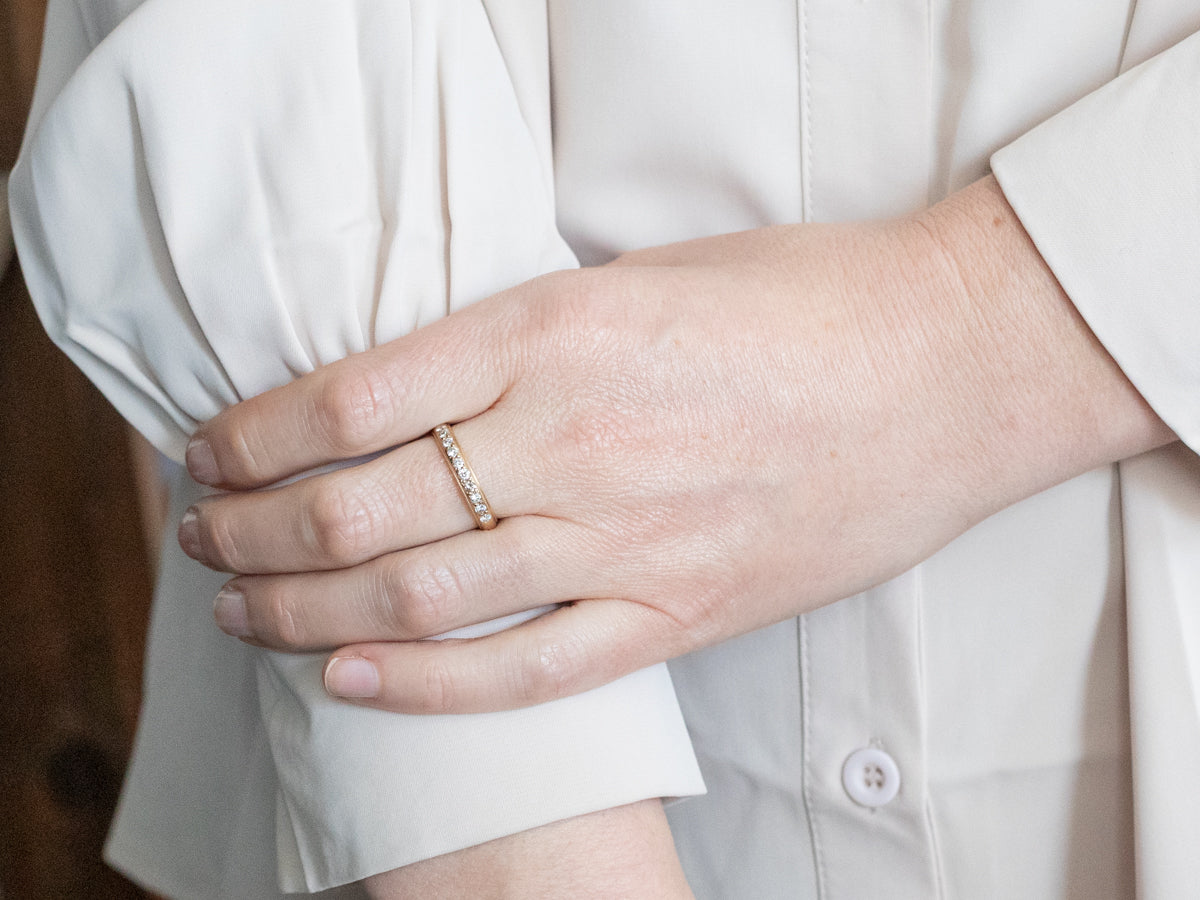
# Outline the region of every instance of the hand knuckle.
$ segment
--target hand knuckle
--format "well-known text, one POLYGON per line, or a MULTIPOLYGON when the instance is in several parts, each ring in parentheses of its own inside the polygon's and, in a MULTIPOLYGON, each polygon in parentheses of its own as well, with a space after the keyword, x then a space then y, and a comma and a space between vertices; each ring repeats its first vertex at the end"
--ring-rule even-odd
POLYGON ((534 703, 557 699, 570 695, 578 676, 579 648, 574 641, 559 640, 549 643, 534 645, 527 656, 521 679, 521 692, 526 702, 534 703))
POLYGON ((444 630, 458 608, 462 597, 462 586, 456 572, 449 566, 416 561, 406 561, 393 567, 388 591, 397 622, 407 632, 420 636, 429 636, 444 630))
POLYGON ((242 572, 240 542, 229 519, 222 515, 211 513, 201 518, 201 541, 213 565, 234 572, 242 572))
POLYGON ((296 605, 291 594, 285 590, 277 588, 266 590, 263 605, 266 621, 262 624, 280 646, 291 648, 301 648, 307 646, 308 639, 301 608, 296 605))
POLYGON ((393 388, 377 368, 369 365, 345 364, 331 373, 322 388, 316 401, 316 417, 325 438, 334 451, 343 455, 356 455, 375 448, 385 434, 394 409, 393 388))
POLYGON ((424 667, 424 691, 425 711, 436 714, 445 714, 454 712, 458 701, 458 690, 452 671, 444 662, 437 658, 429 658, 424 667))
POLYGON ((314 548, 323 559, 337 567, 345 567, 362 561, 369 554, 377 528, 376 517, 371 505, 363 500, 356 492, 336 482, 328 482, 317 488, 312 499, 309 514, 309 537, 314 548))
POLYGON ((217 440, 217 434, 209 441, 221 458, 221 470, 224 478, 238 480, 252 477, 259 471, 263 461, 263 448, 254 429, 254 423, 234 419, 227 426, 223 441, 217 440))

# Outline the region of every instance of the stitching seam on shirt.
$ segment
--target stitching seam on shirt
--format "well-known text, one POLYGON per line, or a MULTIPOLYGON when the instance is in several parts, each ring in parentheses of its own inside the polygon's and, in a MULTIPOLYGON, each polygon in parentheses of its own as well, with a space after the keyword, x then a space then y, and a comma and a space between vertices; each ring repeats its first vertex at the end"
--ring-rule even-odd
POLYGON ((944 900, 946 894, 940 846, 928 789, 928 705, 927 674, 925 666, 924 611, 923 568, 919 564, 913 571, 916 614, 918 688, 921 706, 921 722, 922 770, 924 774, 922 813, 929 842, 931 846, 935 894, 938 900, 944 900))
POLYGON ((802 221, 811 222, 811 175, 813 148, 811 133, 811 71, 807 44, 808 28, 807 0, 798 0, 798 50, 800 58, 800 163, 801 213, 802 221))
POLYGON ((926 66, 925 77, 927 126, 928 130, 926 150, 928 154, 926 169, 925 203, 929 206, 934 205, 935 174, 939 159, 938 138, 941 132, 938 122, 938 104, 935 83, 936 56, 935 51, 935 18, 933 0, 927 0, 925 36, 926 48, 926 66))
POLYGON ((801 704, 802 772, 803 798, 807 816, 817 884, 817 900, 825 896, 826 878, 817 822, 815 804, 812 797, 811 782, 812 761, 811 756, 811 715, 809 689, 809 637, 805 617, 797 617, 799 644, 799 661, 801 704))
POLYGON ((1138 4, 1138 0, 1131 0, 1123 36, 1117 62, 1116 70, 1113 77, 1117 77, 1125 71, 1125 60, 1131 35, 1138 4))
POLYGON ((81 4, 81 0, 73 0, 71 6, 88 42, 90 46, 90 50, 95 50, 98 46, 102 38, 100 34, 95 20, 88 17, 84 14, 81 4))

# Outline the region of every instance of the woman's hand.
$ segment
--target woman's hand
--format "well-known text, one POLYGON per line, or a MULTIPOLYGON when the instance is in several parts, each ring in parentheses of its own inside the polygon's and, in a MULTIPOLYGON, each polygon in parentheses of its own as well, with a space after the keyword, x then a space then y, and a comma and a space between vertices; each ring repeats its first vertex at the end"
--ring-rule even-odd
POLYGON ((844 598, 906 570, 988 515, 1060 480, 1172 439, 1075 312, 990 178, 918 217, 884 225, 776 227, 632 253, 601 269, 559 273, 522 285, 392 343, 348 359, 224 412, 198 432, 187 457, 195 478, 236 492, 200 503, 179 530, 186 551, 213 567, 239 573, 218 602, 218 622, 230 632, 268 646, 292 650, 342 646, 326 670, 327 688, 365 704, 412 712, 464 712, 526 705, 584 690, 630 671, 844 598), (477 531, 428 431, 450 421, 501 523, 491 532, 477 531), (468 624, 555 602, 565 606, 537 620, 494 636, 469 641, 413 642, 468 624), (368 463, 267 491, 243 492, 323 464, 393 448, 368 463))

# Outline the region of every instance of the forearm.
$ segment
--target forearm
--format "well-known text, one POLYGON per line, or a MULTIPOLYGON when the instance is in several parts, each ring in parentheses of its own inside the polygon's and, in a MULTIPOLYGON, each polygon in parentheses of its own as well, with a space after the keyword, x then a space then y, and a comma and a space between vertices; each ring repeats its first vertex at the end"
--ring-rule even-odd
POLYGON ((398 898, 520 898, 524 900, 561 897, 666 900, 692 897, 682 873, 660 801, 651 800, 561 821, 387 872, 366 880, 367 893, 375 900, 398 898))
POLYGON ((994 179, 989 177, 964 189, 917 218, 944 253, 948 291, 930 292, 928 301, 937 306, 916 312, 932 344, 949 349, 949 365, 930 368, 926 377, 951 381, 930 392, 931 398, 951 399, 945 449, 966 460, 957 470, 974 473, 986 514, 1090 469, 1138 454, 1174 440, 1175 436, 1148 405, 1090 330, 1029 238, 994 179))

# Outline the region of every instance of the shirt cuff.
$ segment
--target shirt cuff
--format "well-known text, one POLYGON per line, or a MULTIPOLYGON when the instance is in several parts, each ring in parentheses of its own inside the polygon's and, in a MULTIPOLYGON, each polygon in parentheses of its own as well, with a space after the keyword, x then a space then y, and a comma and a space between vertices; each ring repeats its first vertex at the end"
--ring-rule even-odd
POLYGON ((1193 35, 1077 102, 992 156, 992 168, 1007 198, 1045 260, 1091 329, 1154 410, 1192 450, 1200 450, 1200 299, 1200 110, 1195 91, 1200 82, 1200 35, 1193 35))
POLYGON ((704 793, 703 783, 665 664, 642 670, 596 690, 527 709, 477 715, 409 716, 352 706, 329 699, 321 687, 322 655, 265 654, 259 667, 259 692, 280 787, 276 814, 280 888, 286 892, 316 891, 566 818, 655 797, 704 793))

